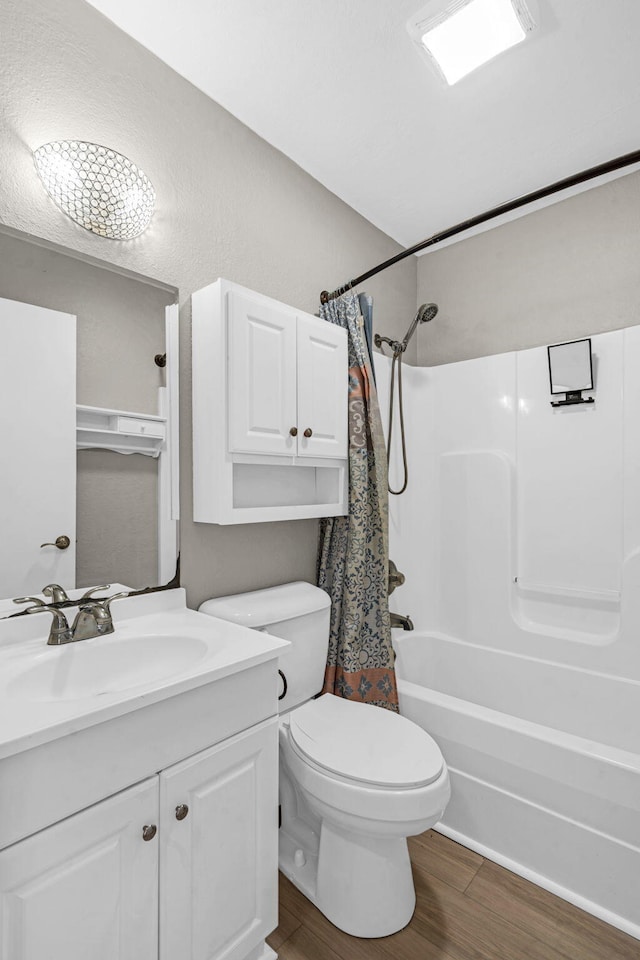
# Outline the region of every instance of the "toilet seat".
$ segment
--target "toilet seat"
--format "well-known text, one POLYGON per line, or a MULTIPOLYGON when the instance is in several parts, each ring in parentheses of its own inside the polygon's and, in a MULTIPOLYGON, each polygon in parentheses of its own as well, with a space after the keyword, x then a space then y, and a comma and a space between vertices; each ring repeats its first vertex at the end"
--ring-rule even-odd
POLYGON ((346 700, 329 693, 292 711, 289 722, 290 735, 297 750, 314 765, 342 779, 381 788, 407 789, 425 786, 437 780, 442 774, 444 763, 439 747, 427 733, 411 721, 395 713, 366 704, 346 700))

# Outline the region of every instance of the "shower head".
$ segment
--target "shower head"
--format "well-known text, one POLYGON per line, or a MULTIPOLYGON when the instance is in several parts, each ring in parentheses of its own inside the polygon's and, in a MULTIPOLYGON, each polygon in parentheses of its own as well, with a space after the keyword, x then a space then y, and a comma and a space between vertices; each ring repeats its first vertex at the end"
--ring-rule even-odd
POLYGON ((430 321, 435 317, 438 312, 438 305, 434 303, 420 305, 417 315, 417 322, 422 323, 430 321))
POLYGON ((413 335, 418 324, 430 321, 435 317, 438 311, 438 306, 434 303, 428 303, 420 306, 413 321, 410 326, 401 345, 402 352, 405 351, 411 338, 413 335))

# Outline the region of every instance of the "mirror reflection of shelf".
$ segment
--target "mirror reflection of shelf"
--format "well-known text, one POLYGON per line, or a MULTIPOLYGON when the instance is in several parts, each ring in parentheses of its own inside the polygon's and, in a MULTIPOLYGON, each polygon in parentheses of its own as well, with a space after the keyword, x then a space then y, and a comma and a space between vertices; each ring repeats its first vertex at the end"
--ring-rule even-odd
POLYGON ((155 458, 159 456, 164 446, 167 433, 167 417, 82 405, 77 405, 77 449, 105 449, 124 454, 132 454, 137 453, 155 458))

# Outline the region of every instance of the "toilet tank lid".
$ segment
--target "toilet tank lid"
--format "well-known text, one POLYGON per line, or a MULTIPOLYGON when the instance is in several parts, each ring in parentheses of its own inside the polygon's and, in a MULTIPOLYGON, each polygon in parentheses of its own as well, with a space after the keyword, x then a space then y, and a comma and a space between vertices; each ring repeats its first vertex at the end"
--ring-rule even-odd
POLYGON ((270 588, 208 600, 199 606, 199 612, 251 628, 261 628, 328 608, 332 602, 325 591, 307 582, 294 582, 270 588))

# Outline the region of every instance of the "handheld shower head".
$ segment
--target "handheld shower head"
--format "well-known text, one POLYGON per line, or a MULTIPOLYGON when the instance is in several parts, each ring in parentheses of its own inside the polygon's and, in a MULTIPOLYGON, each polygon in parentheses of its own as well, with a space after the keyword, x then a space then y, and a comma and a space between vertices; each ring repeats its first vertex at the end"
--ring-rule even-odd
POLYGON ((438 305, 434 303, 420 305, 417 315, 417 322, 422 323, 431 321, 436 315, 438 312, 438 305))
POLYGON ((438 311, 438 306, 434 303, 428 303, 420 306, 402 342, 402 352, 405 351, 411 338, 413 335, 418 324, 430 321, 435 317, 438 311))

